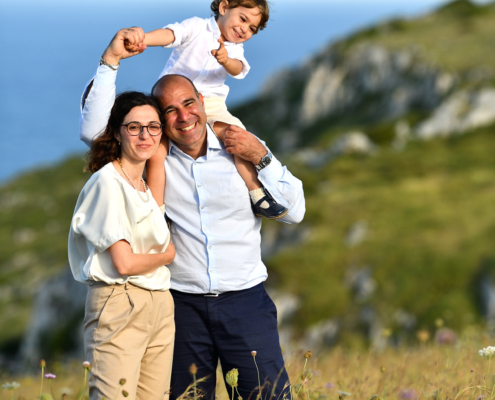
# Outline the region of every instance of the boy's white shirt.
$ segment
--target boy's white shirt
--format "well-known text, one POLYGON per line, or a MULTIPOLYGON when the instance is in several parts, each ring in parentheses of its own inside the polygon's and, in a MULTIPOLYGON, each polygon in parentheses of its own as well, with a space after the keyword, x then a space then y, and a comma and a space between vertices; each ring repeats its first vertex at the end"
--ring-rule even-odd
MULTIPOLYGON (((169 24, 163 28, 173 30, 175 38, 174 42, 164 47, 174 49, 159 77, 168 74, 178 74, 183 75, 191 79, 200 93, 205 97, 220 97, 225 100, 230 89, 225 83, 228 73, 210 52, 220 47, 218 40, 221 36, 221 32, 214 17, 205 20, 194 16, 179 23, 169 24)), ((244 56, 243 43, 237 43, 225 42, 225 47, 228 53, 229 58, 241 60, 243 67, 241 73, 233 77, 237 79, 243 79, 251 68, 244 56)))

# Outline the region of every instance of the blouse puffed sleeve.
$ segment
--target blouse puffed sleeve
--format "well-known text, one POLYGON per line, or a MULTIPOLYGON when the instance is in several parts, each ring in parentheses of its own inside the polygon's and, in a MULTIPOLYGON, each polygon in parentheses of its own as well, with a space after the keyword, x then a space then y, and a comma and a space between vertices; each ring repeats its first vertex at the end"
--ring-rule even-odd
POLYGON ((82 236, 96 249, 100 252, 104 251, 113 244, 120 240, 126 240, 132 247, 132 229, 129 217, 122 185, 116 178, 95 174, 86 185, 81 192, 77 202, 74 214, 72 219, 71 228, 75 237, 82 236))

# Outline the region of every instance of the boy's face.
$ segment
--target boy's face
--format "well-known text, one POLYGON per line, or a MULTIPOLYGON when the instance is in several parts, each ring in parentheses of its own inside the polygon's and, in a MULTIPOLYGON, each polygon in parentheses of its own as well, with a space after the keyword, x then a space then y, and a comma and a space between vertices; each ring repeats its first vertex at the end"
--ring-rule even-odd
POLYGON ((219 10, 220 14, 217 21, 224 40, 234 43, 241 43, 250 39, 251 37, 257 30, 261 21, 261 14, 258 8, 248 8, 241 6, 234 8, 228 8, 227 4, 224 0, 220 5, 219 10))

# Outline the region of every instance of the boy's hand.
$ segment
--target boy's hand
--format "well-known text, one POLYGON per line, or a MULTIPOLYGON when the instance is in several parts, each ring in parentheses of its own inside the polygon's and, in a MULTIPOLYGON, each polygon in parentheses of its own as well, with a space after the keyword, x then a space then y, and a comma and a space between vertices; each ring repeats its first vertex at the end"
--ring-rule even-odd
POLYGON ((213 56, 217 59, 218 63, 222 66, 226 64, 229 58, 228 57, 228 53, 225 47, 224 42, 221 38, 217 41, 220 43, 220 47, 216 50, 212 50, 211 52, 213 56))

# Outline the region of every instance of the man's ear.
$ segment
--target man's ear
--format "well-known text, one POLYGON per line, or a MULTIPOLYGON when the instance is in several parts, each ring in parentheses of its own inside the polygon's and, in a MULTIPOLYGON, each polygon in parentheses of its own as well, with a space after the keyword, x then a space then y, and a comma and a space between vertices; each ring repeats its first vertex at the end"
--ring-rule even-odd
POLYGON ((204 109, 204 99, 202 94, 200 93, 199 92, 198 97, 204 109))

